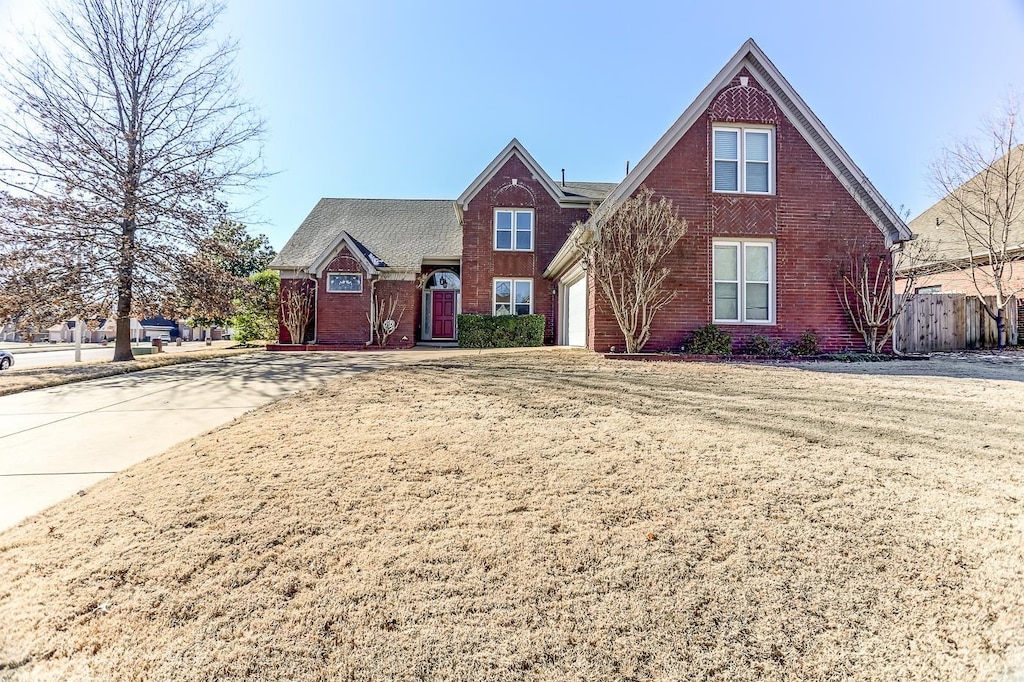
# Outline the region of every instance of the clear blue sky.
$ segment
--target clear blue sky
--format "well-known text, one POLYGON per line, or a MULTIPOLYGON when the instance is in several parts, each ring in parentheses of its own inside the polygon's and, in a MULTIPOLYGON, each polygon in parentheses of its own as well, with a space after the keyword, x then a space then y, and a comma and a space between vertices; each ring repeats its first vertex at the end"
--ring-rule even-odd
MULTIPOLYGON (((266 181, 253 225, 279 249, 320 197, 455 198, 512 137, 518 137, 553 177, 564 167, 570 180, 619 181, 628 159, 636 163, 747 38, 752 36, 893 206, 906 205, 914 216, 935 201, 927 180, 928 164, 953 137, 973 133, 982 117, 994 111, 1011 88, 1024 89, 1024 0, 808 2, 570 2, 523 0, 517 2, 230 0, 220 26, 241 42, 237 64, 246 94, 259 106, 270 127, 265 160, 278 174, 266 181)), ((36 0, 0 0, 0 20, 18 21, 36 0)))

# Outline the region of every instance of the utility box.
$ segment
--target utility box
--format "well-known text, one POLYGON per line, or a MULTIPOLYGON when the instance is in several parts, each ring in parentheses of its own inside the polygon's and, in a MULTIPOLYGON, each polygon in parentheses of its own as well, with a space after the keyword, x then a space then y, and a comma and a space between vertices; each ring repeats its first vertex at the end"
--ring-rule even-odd
POLYGON ((155 338, 151 340, 151 345, 154 350, 154 352, 158 353, 162 352, 163 341, 159 338, 155 338))

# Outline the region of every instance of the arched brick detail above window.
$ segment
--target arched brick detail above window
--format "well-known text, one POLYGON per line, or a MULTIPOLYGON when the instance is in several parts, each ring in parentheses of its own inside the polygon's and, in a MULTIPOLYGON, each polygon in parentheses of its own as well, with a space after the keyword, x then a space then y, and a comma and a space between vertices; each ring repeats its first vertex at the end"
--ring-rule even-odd
POLYGON ((737 121, 766 124, 777 124, 780 118, 778 110, 774 102, 769 95, 762 90, 749 84, 745 85, 740 84, 725 89, 714 100, 709 110, 712 121, 730 122, 737 121))
POLYGON ((531 188, 521 183, 506 183, 499 187, 494 193, 492 203, 493 206, 535 208, 537 203, 536 197, 531 188))

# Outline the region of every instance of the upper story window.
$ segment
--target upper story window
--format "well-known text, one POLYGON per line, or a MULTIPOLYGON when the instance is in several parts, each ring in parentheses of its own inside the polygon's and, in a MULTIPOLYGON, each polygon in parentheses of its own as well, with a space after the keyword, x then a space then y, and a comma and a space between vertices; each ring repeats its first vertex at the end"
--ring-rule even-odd
POLYGON ((730 192, 760 194, 772 194, 774 190, 774 158, 773 129, 769 127, 734 127, 714 126, 713 131, 713 189, 717 192, 730 192))
POLYGON ((362 290, 362 275, 359 273, 328 273, 326 291, 329 293, 360 293, 362 290))
POLYGON ((528 251, 533 251, 533 236, 534 214, 533 209, 495 209, 495 250, 528 251))
POLYGON ((713 240, 713 315, 715 323, 772 324, 775 318, 775 250, 773 241, 757 240, 732 241, 728 240, 713 240))

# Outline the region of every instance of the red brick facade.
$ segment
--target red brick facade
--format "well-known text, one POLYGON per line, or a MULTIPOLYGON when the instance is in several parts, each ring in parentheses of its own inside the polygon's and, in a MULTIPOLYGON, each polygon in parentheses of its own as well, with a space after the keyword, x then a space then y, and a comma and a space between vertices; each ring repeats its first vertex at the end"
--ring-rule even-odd
MULTIPOLYGON (((371 309, 371 293, 389 309, 390 300, 398 302, 393 316, 398 322, 398 327, 388 340, 388 347, 408 346, 414 344, 418 310, 418 291, 415 281, 381 279, 371 280, 367 275, 361 262, 343 246, 340 252, 325 268, 322 276, 316 280, 315 318, 306 336, 306 342, 315 341, 317 345, 330 346, 361 347, 372 341, 369 321, 367 316, 371 309), (361 292, 327 292, 328 273, 358 273, 362 280, 361 292)), ((312 288, 310 280, 298 280, 284 279, 281 288, 285 290, 302 282, 305 287, 312 288)), ((291 343, 290 337, 282 322, 280 330, 281 343, 291 343)))
POLYGON ((517 156, 513 156, 491 178, 470 201, 463 218, 462 312, 491 314, 493 310, 493 279, 503 277, 533 280, 533 312, 546 317, 545 343, 554 343, 557 299, 552 294, 553 282, 543 279, 542 273, 565 241, 575 222, 588 219, 588 210, 579 208, 563 209, 517 156), (494 211, 498 208, 529 208, 534 210, 534 250, 527 252, 495 250, 494 211))
MULTIPOLYGON (((756 334, 793 342, 807 329, 816 331, 824 350, 863 349, 863 342, 852 327, 834 291, 836 265, 851 248, 885 257, 887 250, 884 236, 799 132, 751 78, 745 88, 740 86, 739 75, 749 76, 744 69, 719 95, 646 178, 643 185, 672 200, 680 216, 688 221, 688 232, 666 264, 672 270, 666 284, 678 292, 672 304, 657 315, 646 350, 679 349, 683 341, 696 329, 712 321, 712 239, 717 238, 772 238, 776 243, 776 323, 769 325, 718 325, 732 335, 737 350, 756 334), (775 193, 770 196, 712 193, 711 153, 712 125, 720 122, 770 124, 775 126, 775 193)), ((590 348, 600 351, 625 347, 622 335, 599 295, 590 297, 598 303, 590 318, 590 348)))
MULTIPOLYGON (((877 194, 860 185, 859 173, 841 149, 828 153, 834 166, 861 195, 873 213, 869 216, 819 155, 819 149, 834 143, 827 133, 806 120, 814 116, 794 104, 795 94, 774 99, 744 67, 710 99, 702 115, 685 119, 689 126, 666 152, 659 142, 648 172, 636 168, 619 191, 631 191, 637 172, 646 172, 642 185, 671 200, 689 229, 666 264, 671 272, 665 284, 678 293, 674 301, 657 314, 646 350, 677 350, 694 331, 713 320, 712 247, 715 239, 772 241, 774 318, 770 324, 719 324, 732 338, 737 352, 756 334, 792 343, 808 330, 815 332, 824 351, 863 349, 863 341, 852 327, 835 291, 836 274, 852 253, 888 258, 888 248, 879 224, 905 239, 910 234, 877 194), (746 124, 772 127, 771 194, 715 193, 712 184, 712 138, 715 124, 746 124), (820 146, 812 146, 804 136, 810 130, 820 146)), ((495 278, 528 279, 533 283, 532 312, 546 317, 545 343, 554 343, 562 324, 556 283, 542 277, 549 264, 560 274, 573 264, 568 249, 552 264, 576 222, 588 220, 586 206, 560 193, 515 140, 461 196, 461 265, 454 265, 455 254, 435 255, 461 277, 460 312, 492 314, 495 278), (531 209, 533 213, 533 248, 528 251, 498 251, 495 242, 495 209, 531 209)), ((394 297, 403 313, 391 345, 409 345, 420 340, 423 327, 422 292, 411 279, 370 281, 358 257, 344 247, 324 271, 360 273, 364 281, 361 293, 327 293, 325 275, 316 282, 316 324, 306 336, 325 346, 362 346, 370 342, 371 289, 383 300, 394 297)), ((596 352, 625 347, 623 338, 595 283, 588 282, 587 345, 596 352)), ((418 280, 435 268, 421 263, 418 280)), ((454 213, 447 233, 457 239, 454 213)), ((750 64, 764 77, 757 60, 737 63, 750 64)), ((728 80, 730 72, 723 71, 714 83, 728 80)), ((751 41, 748 56, 760 52, 751 41)))

